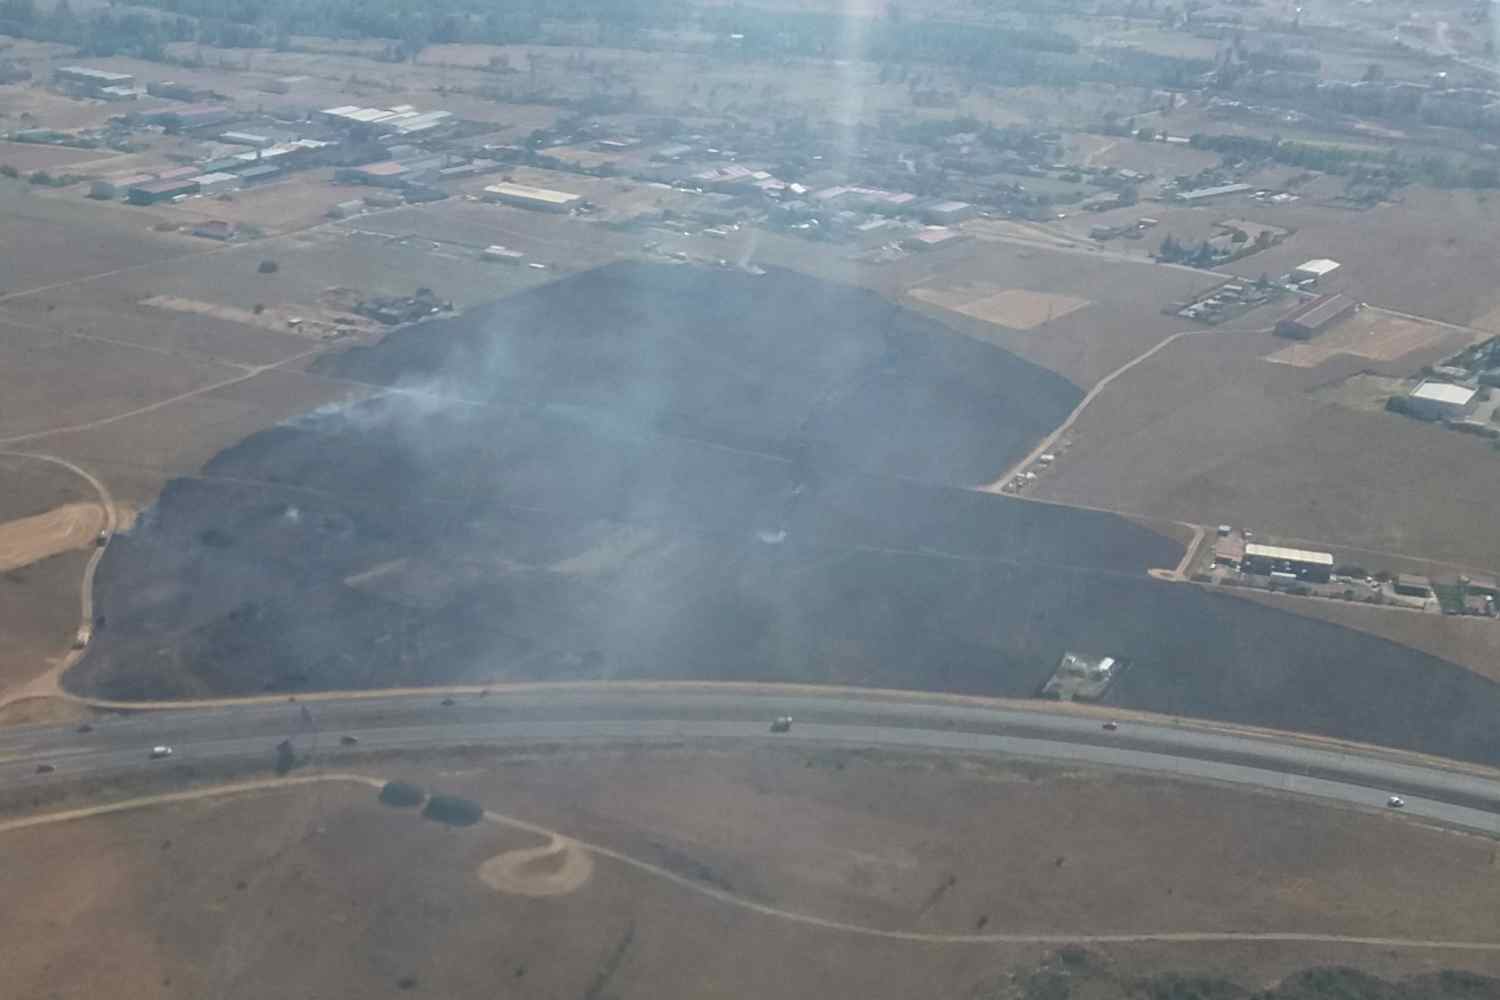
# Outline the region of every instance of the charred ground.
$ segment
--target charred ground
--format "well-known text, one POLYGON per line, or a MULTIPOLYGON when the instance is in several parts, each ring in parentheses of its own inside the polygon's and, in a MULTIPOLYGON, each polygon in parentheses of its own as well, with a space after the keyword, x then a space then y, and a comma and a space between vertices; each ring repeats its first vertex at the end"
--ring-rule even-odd
POLYGON ((504 680, 663 677, 851 683, 1025 696, 1034 693, 1065 648, 1122 654, 1136 664, 1111 696, 1124 705, 1316 731, 1495 761, 1500 741, 1483 721, 1500 709, 1500 688, 1447 663, 1359 633, 1148 578, 1145 569, 1176 564, 1178 545, 1120 518, 972 493, 1063 418, 1080 393, 1057 376, 863 292, 779 271, 761 274, 621 263, 419 327, 323 362, 320 374, 395 390, 255 435, 213 460, 200 478, 174 481, 134 532, 113 544, 99 574, 100 641, 68 683, 87 693, 132 698, 504 680))

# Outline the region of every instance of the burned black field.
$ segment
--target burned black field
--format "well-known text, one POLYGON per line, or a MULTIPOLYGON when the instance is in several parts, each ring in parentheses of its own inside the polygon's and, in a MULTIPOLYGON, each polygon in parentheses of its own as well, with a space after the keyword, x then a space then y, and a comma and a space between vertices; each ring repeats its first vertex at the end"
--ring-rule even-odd
POLYGON ((97 576, 97 607, 107 620, 90 655, 66 678, 70 689, 113 698, 162 698, 513 680, 676 678, 826 682, 1020 696, 1034 694, 1064 649, 1126 656, 1135 664, 1108 697, 1120 705, 1348 736, 1475 759, 1500 760, 1500 740, 1486 721, 1500 711, 1500 689, 1455 666, 1362 634, 1145 575, 1180 558, 1178 544, 1119 518, 973 493, 1064 418, 1081 394, 1066 380, 865 293, 779 271, 763 275, 624 263, 593 271, 459 316, 398 331, 379 345, 324 359, 322 374, 390 387, 394 391, 258 434, 217 456, 197 479, 173 481, 132 533, 112 543, 97 576))

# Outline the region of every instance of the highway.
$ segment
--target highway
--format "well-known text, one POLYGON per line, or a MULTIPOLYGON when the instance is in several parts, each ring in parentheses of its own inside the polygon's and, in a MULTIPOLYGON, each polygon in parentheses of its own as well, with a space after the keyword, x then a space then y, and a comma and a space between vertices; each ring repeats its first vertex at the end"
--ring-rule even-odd
POLYGON ((1100 717, 1037 709, 938 700, 854 690, 761 693, 729 685, 577 686, 466 694, 399 694, 160 711, 103 719, 88 733, 73 727, 23 727, 0 731, 0 787, 26 787, 151 770, 168 772, 181 765, 272 763, 277 742, 290 737, 302 760, 349 769, 368 751, 417 751, 476 745, 639 743, 729 746, 786 745, 1012 755, 1130 769, 1246 786, 1389 813, 1385 799, 1394 792, 1406 799, 1404 816, 1500 836, 1500 778, 1394 752, 1337 746, 1160 721, 1122 718, 1113 732, 1103 729, 1100 717), (771 734, 768 721, 782 714, 796 719, 790 734, 771 734), (159 743, 175 747, 172 760, 150 761, 148 750, 159 743), (344 736, 356 737, 358 745, 344 746, 344 736), (38 774, 41 763, 55 770, 38 774))

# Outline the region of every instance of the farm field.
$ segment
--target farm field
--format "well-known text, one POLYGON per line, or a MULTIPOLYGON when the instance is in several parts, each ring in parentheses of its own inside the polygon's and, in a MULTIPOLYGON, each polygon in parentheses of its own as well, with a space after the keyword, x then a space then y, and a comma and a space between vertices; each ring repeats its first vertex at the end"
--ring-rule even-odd
POLYGON ((1383 205, 1360 213, 1300 203, 1256 208, 1251 218, 1298 230, 1278 246, 1228 266, 1228 270, 1251 279, 1264 272, 1281 274, 1309 258, 1328 257, 1340 261, 1343 267, 1322 284, 1327 291, 1341 291, 1361 301, 1454 324, 1472 324, 1500 307, 1500 292, 1495 289, 1487 262, 1500 250, 1500 201, 1472 193, 1412 190, 1400 204, 1383 205))
MULTIPOLYGON (((1478 568, 1500 567, 1500 545, 1476 527, 1500 484, 1500 467, 1483 441, 1393 414, 1340 404, 1326 389, 1372 363, 1338 358, 1314 369, 1267 363, 1261 357, 1285 349, 1287 342, 1269 335, 1222 333, 1177 343, 1116 383, 1087 409, 1070 434, 1069 454, 1032 488, 1036 497, 1208 524, 1232 523, 1267 535, 1334 548, 1372 550, 1478 568)), ((1388 369, 1407 374, 1416 354, 1388 369)))
POLYGON ((1382 362, 1397 361, 1417 353, 1440 349, 1440 353, 1456 352, 1475 340, 1477 335, 1440 325, 1392 315, 1377 309, 1364 309, 1308 341, 1291 343, 1266 356, 1266 361, 1306 368, 1314 368, 1341 354, 1382 362))
POLYGON ((1164 305, 1213 286, 1213 277, 1068 252, 990 242, 981 236, 965 245, 921 255, 882 268, 863 279, 884 290, 904 286, 904 301, 961 333, 1003 348, 1086 387, 1171 334, 1192 327, 1191 322, 1161 314, 1164 305))
POLYGON ((26 289, 64 284, 72 280, 181 256, 189 250, 183 238, 151 231, 155 216, 142 212, 136 222, 128 223, 100 217, 89 205, 32 193, 23 181, 0 179, 0 206, 10 223, 0 247, 8 266, 0 277, 0 302, 8 295, 26 289))
POLYGON ((1299 929, 1334 934, 1475 938, 1495 905, 1490 842, 1306 802, 1087 768, 1059 769, 1017 760, 972 760, 780 749, 703 752, 696 749, 451 755, 376 768, 377 786, 337 781, 178 803, 0 833, 12 863, 0 876, 0 911, 13 935, 11 982, 27 995, 74 992, 170 997, 430 993, 455 998, 491 996, 500 981, 509 995, 742 996, 745 990, 788 996, 982 995, 1009 983, 1035 990, 1050 980, 1097 990, 1210 974, 1218 991, 1286 985, 1266 997, 1292 1000, 1303 977, 1406 981, 1434 1000, 1474 996, 1497 970, 1493 956, 1334 945, 1114 944, 1045 945, 898 941, 800 923, 781 914, 941 935, 1299 929), (491 821, 454 829, 375 801, 379 779, 405 778, 675 874, 682 884, 564 841, 561 846, 491 821), (502 880, 490 873, 525 851, 536 859, 502 880), (939 838, 930 823, 935 811, 946 817, 939 838))

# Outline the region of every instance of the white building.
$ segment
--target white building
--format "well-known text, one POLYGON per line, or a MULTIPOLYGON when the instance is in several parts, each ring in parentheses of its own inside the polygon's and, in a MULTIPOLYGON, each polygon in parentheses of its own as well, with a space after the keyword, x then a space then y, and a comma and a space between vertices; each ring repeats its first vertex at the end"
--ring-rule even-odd
POLYGON ((193 179, 199 184, 201 193, 208 195, 213 195, 236 189, 241 183, 239 176, 231 173, 223 172, 214 172, 201 175, 193 179))
POLYGON ((1340 262, 1330 259, 1314 259, 1305 262, 1291 272, 1292 280, 1297 282, 1310 281, 1316 281, 1326 277, 1341 267, 1340 262))
POLYGON ((1477 390, 1464 386, 1429 380, 1424 380, 1410 392, 1407 398, 1407 412, 1419 418, 1433 421, 1461 419, 1467 415, 1477 395, 1477 390))

